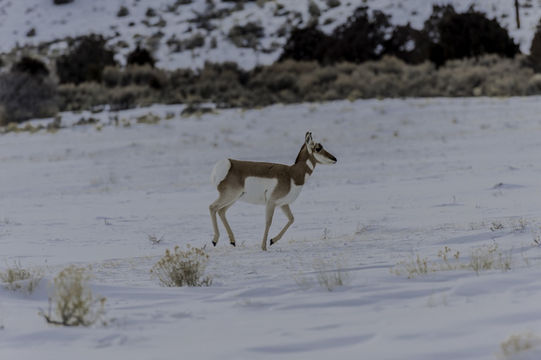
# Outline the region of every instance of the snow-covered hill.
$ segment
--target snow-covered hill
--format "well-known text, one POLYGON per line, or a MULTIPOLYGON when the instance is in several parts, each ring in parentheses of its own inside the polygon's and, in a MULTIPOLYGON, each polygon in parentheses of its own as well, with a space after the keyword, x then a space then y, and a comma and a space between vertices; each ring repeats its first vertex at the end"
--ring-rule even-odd
MULTIPOLYGON (((310 2, 316 4, 321 14, 319 22, 325 31, 330 31, 345 21, 355 8, 364 5, 390 13, 395 24, 411 23, 415 27, 421 27, 425 19, 430 15, 433 4, 453 4, 460 12, 473 5, 478 9, 499 20, 519 43, 523 52, 528 52, 536 25, 541 15, 541 2, 530 0, 521 0, 521 29, 516 29, 514 13, 514 2, 510 0, 454 0, 440 1, 418 0, 342 0, 332 6, 325 0, 296 0, 250 1, 240 5, 230 2, 215 0, 195 0, 189 1, 167 0, 79 0, 63 5, 54 5, 52 0, 0 0, 0 52, 7 52, 17 45, 37 44, 89 33, 99 33, 111 38, 110 44, 115 46, 119 52, 118 61, 125 61, 124 55, 140 43, 153 49, 159 61, 157 65, 164 68, 199 67, 206 61, 220 62, 235 61, 245 68, 251 68, 259 64, 269 64, 277 59, 291 29, 295 26, 305 26, 312 17, 308 9, 310 2), (261 25, 264 31, 256 50, 249 48, 238 48, 227 36, 234 25, 245 25, 250 22, 261 25), (118 17, 120 7, 126 7, 127 15, 118 17), (190 40, 197 40, 190 46, 178 44, 190 40), (178 52, 179 47, 186 49, 178 52)), ((51 50, 62 48, 65 44, 61 42, 52 46, 51 50)))

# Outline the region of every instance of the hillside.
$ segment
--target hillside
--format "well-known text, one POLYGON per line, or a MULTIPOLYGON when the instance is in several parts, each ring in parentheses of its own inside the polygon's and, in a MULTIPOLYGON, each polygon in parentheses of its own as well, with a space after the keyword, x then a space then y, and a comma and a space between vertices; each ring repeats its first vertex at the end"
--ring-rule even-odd
POLYGON ((430 15, 433 4, 451 3, 461 12, 473 4, 476 8, 499 20, 520 45, 522 52, 528 53, 536 24, 541 16, 541 3, 523 0, 521 12, 522 29, 515 29, 513 1, 507 0, 476 1, 468 0, 433 1, 419 0, 390 0, 342 1, 312 0, 284 1, 249 1, 245 2, 189 0, 96 0, 90 1, 78 0, 64 5, 54 5, 52 0, 0 0, 0 52, 7 53, 17 46, 36 46, 42 43, 49 43, 40 51, 52 54, 62 50, 67 44, 61 39, 92 33, 102 34, 110 39, 108 43, 118 51, 117 59, 122 63, 126 54, 140 44, 153 50, 158 61, 157 66, 168 69, 183 67, 199 68, 207 61, 215 62, 234 61, 247 70, 259 64, 270 64, 276 60, 292 28, 306 26, 317 12, 309 11, 310 3, 316 4, 320 15, 318 20, 322 29, 329 32, 345 21, 356 7, 363 5, 391 14, 394 24, 405 24, 409 22, 415 27, 421 27, 425 19, 430 15), (242 28, 250 22, 256 28, 242 28), (238 31, 230 32, 236 26, 238 31))

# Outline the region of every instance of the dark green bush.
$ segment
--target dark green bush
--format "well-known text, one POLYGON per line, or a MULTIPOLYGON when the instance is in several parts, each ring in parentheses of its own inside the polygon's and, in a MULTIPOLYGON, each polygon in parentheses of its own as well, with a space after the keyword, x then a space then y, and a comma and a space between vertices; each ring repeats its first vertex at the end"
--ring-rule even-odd
POLYGON ((26 56, 25 56, 13 65, 10 72, 20 72, 29 74, 33 76, 41 76, 45 77, 49 75, 49 71, 46 65, 40 60, 36 59, 26 56))
POLYGON ((507 30, 502 27, 496 19, 488 19, 485 14, 471 8, 466 12, 457 14, 451 5, 445 6, 435 6, 431 16, 425 23, 425 31, 431 38, 432 44, 430 54, 430 60, 439 66, 451 59, 458 59, 476 57, 486 54, 496 54, 507 57, 512 57, 519 53, 519 47, 508 34, 507 30))
POLYGON ((109 65, 115 65, 114 52, 106 48, 106 40, 100 35, 93 34, 76 39, 70 47, 70 51, 56 60, 56 64, 57 74, 62 84, 69 83, 79 84, 83 82, 101 82, 104 68, 109 65))
POLYGON ((537 26, 536 31, 533 38, 530 49, 530 54, 528 58, 528 62, 537 73, 541 71, 541 20, 537 26))
POLYGON ((149 51, 147 49, 141 48, 137 45, 136 49, 129 53, 127 57, 127 64, 130 65, 148 65, 152 67, 154 67, 155 61, 153 57, 149 51))
POLYGON ((47 77, 39 75, 33 75, 27 72, 17 71, 0 74, 0 108, 2 108, 0 116, 0 125, 6 125, 11 122, 21 122, 30 119, 54 116, 58 111, 56 98, 57 92, 57 87, 54 81, 47 77))

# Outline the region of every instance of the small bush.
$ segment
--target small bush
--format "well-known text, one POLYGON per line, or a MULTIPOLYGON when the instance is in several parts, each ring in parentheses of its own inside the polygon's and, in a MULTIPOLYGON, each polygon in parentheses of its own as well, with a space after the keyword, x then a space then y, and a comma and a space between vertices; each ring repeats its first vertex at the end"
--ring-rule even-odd
POLYGON ((513 57, 519 53, 519 47, 508 34, 507 30, 502 27, 496 19, 488 19, 485 14, 471 8, 466 12, 457 14, 451 5, 441 6, 435 5, 431 16, 425 23, 425 31, 431 37, 432 43, 430 54, 430 60, 439 66, 451 59, 459 59, 479 56, 485 54, 496 54, 507 57, 513 57))
POLYGON ((11 267, 0 273, 0 279, 4 284, 5 288, 12 291, 22 291, 26 293, 31 294, 39 284, 42 278, 41 274, 38 272, 34 272, 30 270, 23 268, 20 263, 15 263, 14 267, 11 267))
POLYGON ((57 87, 55 83, 49 78, 45 78, 41 76, 34 76, 24 72, 12 72, 0 74, 0 106, 3 110, 0 119, 0 125, 6 125, 12 122, 18 123, 33 118, 40 118, 54 116, 58 110, 56 101, 57 87))
POLYGON ((66 326, 90 326, 97 322, 104 314, 104 307, 106 299, 103 297, 95 297, 87 283, 91 277, 87 268, 81 268, 72 265, 61 271, 54 279, 54 294, 49 300, 49 309, 47 315, 43 311, 39 313, 50 324, 66 326))
POLYGON ((41 76, 45 77, 49 75, 49 71, 46 65, 40 60, 25 56, 11 67, 11 72, 20 72, 29 74, 33 76, 41 76))
POLYGON ((172 252, 166 250, 165 255, 155 264, 151 270, 151 274, 157 278, 163 286, 171 287, 192 286, 210 286, 212 282, 210 277, 204 277, 203 274, 209 257, 203 248, 195 248, 188 246, 187 251, 182 251, 177 245, 172 252))
POLYGON ((264 28, 260 25, 254 22, 250 22, 243 26, 239 25, 233 26, 228 33, 228 37, 235 46, 245 48, 251 48, 256 49, 259 44, 259 39, 264 36, 264 28))
POLYGON ((90 110, 99 105, 103 105, 109 103, 109 93, 106 88, 99 84, 94 82, 90 83, 82 83, 78 85, 72 84, 66 84, 58 86, 58 97, 59 99, 58 104, 61 111, 73 111, 90 110))
POLYGON ((136 49, 129 53, 127 57, 127 64, 130 65, 148 65, 152 67, 154 67, 155 61, 151 54, 147 49, 141 48, 137 45, 136 49))
POLYGON ((503 341, 500 346, 504 359, 515 359, 521 353, 529 351, 533 349, 539 349, 541 346, 541 338, 531 333, 524 333, 510 336, 507 340, 503 341))
POLYGON ((127 7, 123 6, 121 6, 118 11, 116 15, 118 16, 116 17, 124 17, 129 15, 129 9, 127 7))
POLYGON ((531 45, 530 50, 530 54, 528 58, 530 64, 535 71, 537 73, 541 72, 541 20, 537 25, 536 30, 531 45))
POLYGON ((115 111, 129 109, 138 106, 148 106, 157 101, 158 100, 153 98, 151 89, 146 86, 131 85, 129 86, 112 89, 108 92, 109 96, 107 103, 111 106, 111 110, 115 111))
POLYGON ((317 4, 312 0, 310 0, 308 4, 308 11, 311 17, 314 18, 318 18, 320 15, 321 17, 321 12, 317 4))
POLYGON ((100 35, 91 34, 93 35, 84 36, 75 40, 68 53, 59 57, 56 61, 57 74, 62 84, 67 83, 79 84, 83 82, 101 82, 103 70, 107 65, 115 65, 114 52, 106 48, 106 40, 100 35))

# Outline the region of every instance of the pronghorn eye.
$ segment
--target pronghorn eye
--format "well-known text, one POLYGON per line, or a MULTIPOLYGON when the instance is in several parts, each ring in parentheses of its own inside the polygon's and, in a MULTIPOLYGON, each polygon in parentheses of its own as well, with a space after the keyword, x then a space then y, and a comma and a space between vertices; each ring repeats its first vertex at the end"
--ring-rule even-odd
POLYGON ((315 148, 316 153, 317 152, 320 152, 322 149, 323 148, 321 144, 317 144, 315 148))

